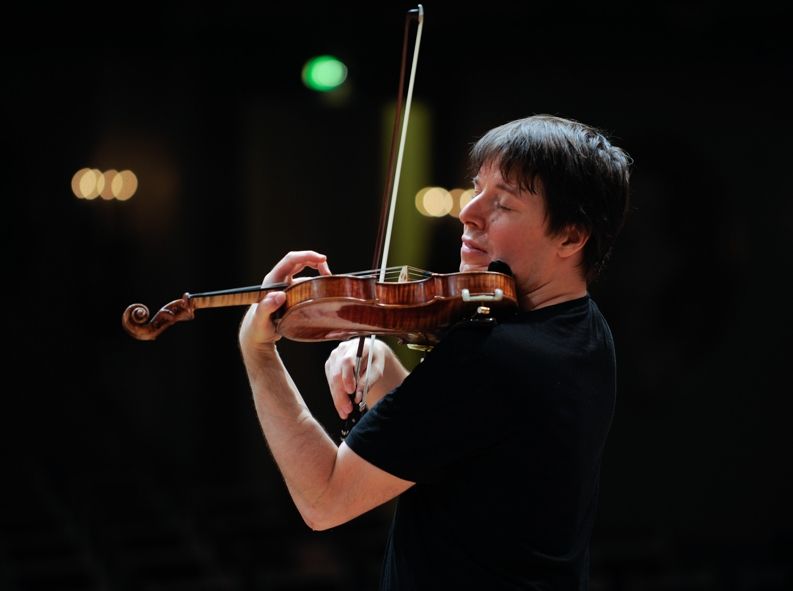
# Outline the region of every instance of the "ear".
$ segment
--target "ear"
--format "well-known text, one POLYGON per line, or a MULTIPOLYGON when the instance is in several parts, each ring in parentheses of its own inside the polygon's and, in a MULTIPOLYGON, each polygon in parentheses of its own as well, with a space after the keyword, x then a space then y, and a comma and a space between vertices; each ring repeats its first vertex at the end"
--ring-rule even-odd
POLYGON ((581 251, 588 240, 590 236, 589 231, 578 225, 569 225, 559 234, 558 253, 563 258, 567 258, 581 251))

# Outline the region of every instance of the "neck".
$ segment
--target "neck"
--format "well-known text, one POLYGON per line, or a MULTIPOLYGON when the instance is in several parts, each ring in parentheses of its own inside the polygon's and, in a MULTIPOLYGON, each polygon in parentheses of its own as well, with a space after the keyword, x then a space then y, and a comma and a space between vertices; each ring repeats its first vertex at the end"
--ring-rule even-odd
POLYGON ((552 283, 545 284, 524 290, 520 289, 520 305, 521 309, 529 311, 538 309, 568 301, 581 298, 587 295, 587 286, 585 281, 581 280, 575 280, 566 285, 559 285, 552 283))

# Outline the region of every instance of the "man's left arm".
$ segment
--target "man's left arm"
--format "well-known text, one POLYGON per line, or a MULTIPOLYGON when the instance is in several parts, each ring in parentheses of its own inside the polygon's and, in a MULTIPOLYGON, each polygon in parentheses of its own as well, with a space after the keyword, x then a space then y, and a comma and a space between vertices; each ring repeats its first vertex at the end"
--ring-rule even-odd
MULTIPOLYGON (((270 316, 286 301, 284 292, 269 292, 260 303, 250 306, 241 325, 239 337, 240 347, 251 387, 258 418, 270 450, 284 478, 291 496, 304 520, 312 529, 321 530, 341 524, 393 498, 408 489, 413 483, 389 474, 360 457, 345 444, 337 446, 310 412, 279 356, 275 342, 279 339, 270 316)), ((324 256, 312 251, 300 251, 287 254, 265 278, 265 283, 289 282, 294 274, 306 267, 318 268, 321 273, 329 273, 324 256)))

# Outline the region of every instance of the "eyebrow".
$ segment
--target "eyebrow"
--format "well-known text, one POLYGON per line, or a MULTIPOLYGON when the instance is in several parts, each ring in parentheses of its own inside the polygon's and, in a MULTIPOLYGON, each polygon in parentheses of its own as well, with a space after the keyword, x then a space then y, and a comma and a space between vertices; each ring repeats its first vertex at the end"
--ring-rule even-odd
POLYGON ((518 196, 519 192, 519 190, 514 186, 509 184, 503 183, 498 183, 497 188, 505 191, 510 193, 515 196, 518 196))
MULTIPOLYGON (((520 191, 516 186, 508 184, 503 182, 499 182, 496 186, 497 189, 508 192, 514 196, 519 196, 520 191)), ((476 184, 479 180, 479 176, 477 175, 472 179, 472 183, 476 184)))

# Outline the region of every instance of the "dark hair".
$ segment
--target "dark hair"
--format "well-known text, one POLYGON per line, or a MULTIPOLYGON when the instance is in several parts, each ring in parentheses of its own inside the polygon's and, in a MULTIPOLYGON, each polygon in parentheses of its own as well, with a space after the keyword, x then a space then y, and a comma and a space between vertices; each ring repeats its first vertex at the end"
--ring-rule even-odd
POLYGON ((576 121, 549 115, 535 115, 499 126, 489 131, 473 145, 469 156, 472 172, 475 176, 483 165, 497 164, 503 178, 532 193, 538 193, 536 182, 538 178, 545 197, 549 232, 555 234, 572 225, 580 227, 589 233, 589 238, 583 250, 582 265, 586 282, 591 282, 599 275, 610 255, 613 244, 624 223, 629 204, 630 156, 620 148, 613 146, 601 131, 576 121))

